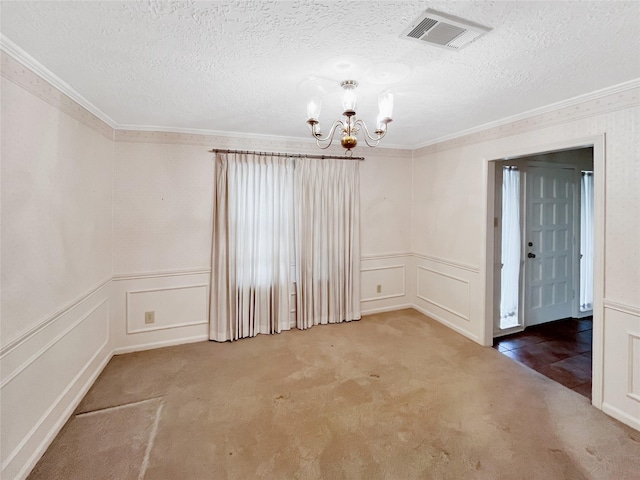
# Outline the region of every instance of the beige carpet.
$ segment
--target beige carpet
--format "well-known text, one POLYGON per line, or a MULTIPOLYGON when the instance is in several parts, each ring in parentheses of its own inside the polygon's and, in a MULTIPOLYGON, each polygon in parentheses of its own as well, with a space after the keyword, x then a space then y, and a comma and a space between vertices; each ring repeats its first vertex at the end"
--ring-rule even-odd
POLYGON ((640 479, 640 434, 594 409, 586 398, 515 362, 491 348, 483 348, 411 309, 365 317, 361 322, 327 326, 223 344, 204 342, 114 357, 29 478, 34 479, 364 479, 640 479))

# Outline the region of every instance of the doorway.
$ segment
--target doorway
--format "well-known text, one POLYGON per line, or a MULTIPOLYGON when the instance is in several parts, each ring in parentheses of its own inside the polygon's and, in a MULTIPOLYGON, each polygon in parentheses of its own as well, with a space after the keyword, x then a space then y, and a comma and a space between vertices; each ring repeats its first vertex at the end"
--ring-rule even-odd
POLYGON ((506 355, 590 398, 592 389, 593 230, 593 177, 594 151, 592 147, 583 147, 495 161, 494 234, 494 254, 497 261, 494 266, 494 285, 499 301, 494 327, 494 347, 506 355))

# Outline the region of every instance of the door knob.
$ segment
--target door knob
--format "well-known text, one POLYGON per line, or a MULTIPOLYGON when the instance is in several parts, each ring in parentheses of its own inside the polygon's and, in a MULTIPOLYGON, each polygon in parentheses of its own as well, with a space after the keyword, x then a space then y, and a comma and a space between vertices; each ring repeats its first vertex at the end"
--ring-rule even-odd
POLYGON ((533 253, 529 252, 527 256, 529 257, 527 258, 536 258, 536 255, 533 253))

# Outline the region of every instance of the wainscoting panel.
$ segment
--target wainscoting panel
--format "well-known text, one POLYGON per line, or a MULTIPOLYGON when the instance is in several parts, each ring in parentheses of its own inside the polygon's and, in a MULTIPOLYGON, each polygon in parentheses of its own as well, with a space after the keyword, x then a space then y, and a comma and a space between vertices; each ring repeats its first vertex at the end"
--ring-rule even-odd
POLYGON ((469 322, 469 302, 470 298, 469 285, 469 281, 464 279, 422 266, 417 266, 417 297, 465 321, 469 322))
POLYGON ((42 328, 5 351, 2 356, 2 377, 0 385, 2 400, 1 418, 2 468, 2 478, 21 478, 25 476, 48 446, 91 385, 111 356, 109 337, 109 290, 112 283, 108 282, 57 317, 52 319, 42 328))
POLYGON ((199 269, 125 274, 114 276, 112 299, 113 311, 111 321, 116 354, 184 343, 208 340, 209 306, 209 273, 208 269, 199 269), (145 312, 153 312, 154 323, 145 323, 145 312))
POLYGON ((636 332, 628 332, 629 338, 629 387, 628 396, 636 401, 640 402, 640 326, 639 324, 636 332))
POLYGON ((605 300, 604 305, 604 371, 608 373, 603 377, 603 399, 602 408, 604 412, 633 427, 640 430, 640 308, 621 304, 605 300))
POLYGON ((479 272, 475 268, 467 265, 459 265, 448 260, 420 255, 414 255, 415 269, 415 308, 475 341, 480 342, 481 324, 480 320, 481 302, 477 289, 479 272))
POLYGON ((208 284, 175 286, 151 289, 130 291, 127 292, 127 333, 129 334, 195 325, 208 324, 209 288, 208 284), (153 312, 154 318, 154 323, 146 323, 145 312, 153 312))
POLYGON ((411 259, 411 255, 407 253, 390 253, 392 254, 369 255, 361 257, 361 308, 363 314, 368 314, 411 307, 408 299, 407 272, 411 259))
POLYGON ((405 280, 406 276, 404 264, 387 266, 373 267, 361 269, 361 302, 368 302, 385 299, 398 297, 402 297, 406 295, 405 286, 405 280))

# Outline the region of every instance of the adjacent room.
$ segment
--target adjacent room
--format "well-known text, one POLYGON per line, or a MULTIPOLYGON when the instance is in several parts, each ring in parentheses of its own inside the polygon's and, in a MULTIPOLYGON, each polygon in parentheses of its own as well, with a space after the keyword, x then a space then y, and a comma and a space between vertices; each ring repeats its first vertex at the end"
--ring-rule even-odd
POLYGON ((640 11, 638 1, 94 1, 1 1, 0 6, 0 338, 0 450, 2 479, 513 479, 635 479, 640 471, 640 11))

